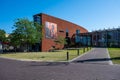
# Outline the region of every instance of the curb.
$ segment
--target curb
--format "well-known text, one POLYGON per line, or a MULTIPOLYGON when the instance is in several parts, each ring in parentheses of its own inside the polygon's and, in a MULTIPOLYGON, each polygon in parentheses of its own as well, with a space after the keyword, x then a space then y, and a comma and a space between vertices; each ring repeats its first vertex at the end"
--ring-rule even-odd
MULTIPOLYGON (((110 57, 109 52, 107 47, 106 49, 108 56, 109 59, 110 57)), ((111 59, 109 62, 110 65, 113 65, 113 63, 111 59)))
POLYGON ((47 61, 37 60, 25 59, 17 59, 13 58, 1 57, 0 55, 0 58, 6 59, 19 61, 28 62, 46 62, 50 63, 48 62, 53 63, 51 62, 56 63, 69 63, 69 61, 47 61))

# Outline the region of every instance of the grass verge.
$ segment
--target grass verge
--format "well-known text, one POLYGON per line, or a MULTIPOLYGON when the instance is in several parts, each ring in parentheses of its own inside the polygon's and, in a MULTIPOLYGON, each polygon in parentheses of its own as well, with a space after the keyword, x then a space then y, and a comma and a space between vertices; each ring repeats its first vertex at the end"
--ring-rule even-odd
MULTIPOLYGON (((14 53, 0 54, 1 57, 10 58, 23 60, 23 59, 28 60, 32 60, 47 61, 67 61, 67 58, 66 55, 67 57, 66 52, 68 51, 69 53, 69 60, 70 60, 78 56, 77 50, 56 50, 57 51, 51 52, 35 52, 21 53, 14 53)), ((83 54, 83 49, 82 47, 79 51, 80 55, 83 54)))
POLYGON ((115 64, 120 64, 120 48, 108 48, 112 62, 115 64))

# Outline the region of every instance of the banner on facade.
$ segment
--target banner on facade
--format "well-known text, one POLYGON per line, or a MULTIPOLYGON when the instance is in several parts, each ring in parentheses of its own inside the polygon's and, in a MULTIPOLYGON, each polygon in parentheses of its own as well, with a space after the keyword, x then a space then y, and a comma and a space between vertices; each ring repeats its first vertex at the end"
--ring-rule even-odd
POLYGON ((46 38, 50 38, 53 39, 57 38, 57 24, 50 22, 45 22, 45 34, 46 38))

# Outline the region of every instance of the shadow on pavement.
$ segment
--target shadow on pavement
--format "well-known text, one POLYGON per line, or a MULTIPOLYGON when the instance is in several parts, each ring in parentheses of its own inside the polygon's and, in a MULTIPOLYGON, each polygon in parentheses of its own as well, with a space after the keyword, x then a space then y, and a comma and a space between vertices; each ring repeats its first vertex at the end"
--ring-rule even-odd
POLYGON ((94 62, 101 61, 105 61, 116 60, 120 60, 120 57, 116 57, 112 58, 100 58, 90 59, 80 60, 72 61, 77 63, 81 62, 79 63, 90 62, 94 62))
POLYGON ((29 66, 57 66, 61 65, 65 66, 69 65, 69 62, 39 62, 41 63, 36 62, 32 62, 29 66))

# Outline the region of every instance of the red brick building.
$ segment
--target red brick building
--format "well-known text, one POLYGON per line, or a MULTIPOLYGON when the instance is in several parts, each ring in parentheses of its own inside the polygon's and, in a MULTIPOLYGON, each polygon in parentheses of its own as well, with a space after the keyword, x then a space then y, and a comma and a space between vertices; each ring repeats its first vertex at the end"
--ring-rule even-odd
POLYGON ((54 47, 55 45, 55 48, 61 49, 65 46, 62 45, 62 47, 60 44, 56 44, 55 42, 55 38, 56 39, 61 36, 65 38, 66 36, 71 38, 73 35, 73 34, 80 33, 84 33, 88 32, 86 29, 81 26, 75 24, 65 20, 63 20, 59 18, 54 17, 46 14, 40 13, 42 14, 37 14, 32 17, 34 17, 34 21, 38 22, 39 24, 43 25, 43 31, 42 29, 43 36, 42 40, 40 44, 40 50, 43 51, 49 51, 53 45, 54 47))

